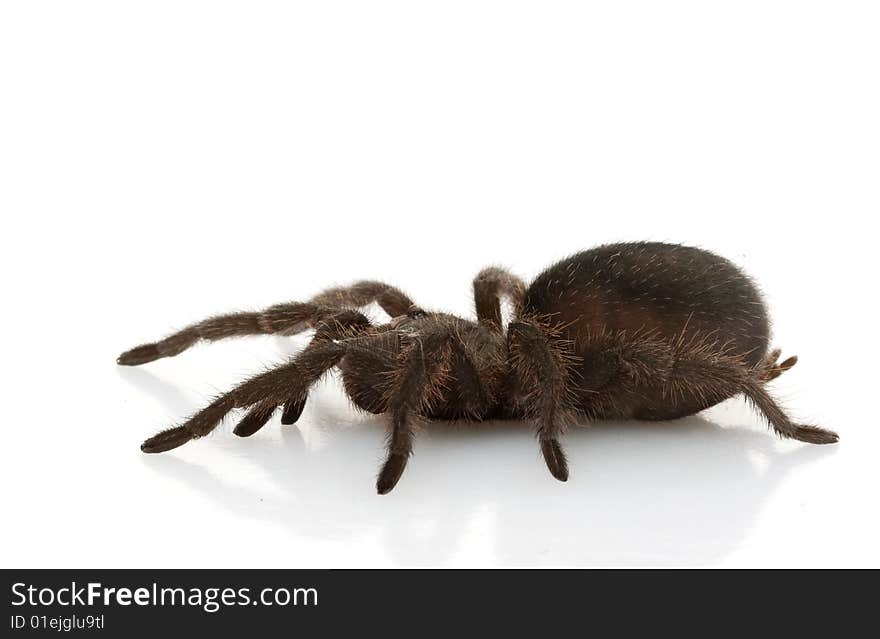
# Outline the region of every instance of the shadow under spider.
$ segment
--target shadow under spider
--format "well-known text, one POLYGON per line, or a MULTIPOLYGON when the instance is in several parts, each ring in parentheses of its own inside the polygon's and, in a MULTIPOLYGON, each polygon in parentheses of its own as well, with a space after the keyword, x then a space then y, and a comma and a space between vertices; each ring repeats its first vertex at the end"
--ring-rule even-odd
MULTIPOLYGON (((263 431, 248 439, 235 438, 226 427, 191 447, 239 447, 238 456, 257 466, 278 490, 264 494, 242 485, 206 465, 190 463, 172 455, 143 457, 143 463, 163 475, 171 476, 233 512, 239 518, 265 520, 301 537, 344 540, 377 531, 388 554, 400 566, 437 565, 453 561, 475 523, 488 521, 489 547, 484 565, 539 566, 640 565, 703 565, 717 563, 738 547, 759 515, 762 506, 792 468, 834 454, 834 449, 801 445, 789 450, 778 450, 774 436, 762 429, 722 428, 699 416, 668 422, 604 422, 568 432, 565 442, 573 474, 563 486, 547 474, 527 426, 521 422, 490 422, 475 426, 434 421, 420 433, 406 478, 389 499, 376 496, 373 481, 383 456, 384 418, 355 412, 342 397, 337 384, 316 386, 298 426, 280 426, 277 415, 263 430, 281 429, 280 439, 263 431)), ((154 395, 182 415, 197 408, 191 401, 184 407, 179 391, 147 372, 126 380, 154 395)))

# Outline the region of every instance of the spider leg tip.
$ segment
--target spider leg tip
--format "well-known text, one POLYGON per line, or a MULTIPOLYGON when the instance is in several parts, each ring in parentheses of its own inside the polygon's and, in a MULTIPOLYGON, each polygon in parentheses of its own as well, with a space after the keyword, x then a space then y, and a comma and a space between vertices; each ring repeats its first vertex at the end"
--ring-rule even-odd
POLYGON ((393 488, 393 486, 387 485, 377 485, 377 494, 382 495, 388 494, 393 488))
POLYGON ((141 451, 148 454, 164 452, 179 447, 194 438, 193 434, 184 427, 178 427, 161 432, 145 440, 141 445, 141 451))
POLYGON ((158 447, 153 444, 151 440, 147 439, 149 440, 144 441, 140 446, 140 450, 144 453, 150 454, 153 453, 161 452, 158 447))
POLYGON ((839 436, 836 432, 809 425, 798 425, 790 436, 794 439, 808 443, 821 445, 834 444, 839 443, 839 436))
POLYGON ((383 474, 377 481, 376 485, 377 493, 380 495, 384 495, 390 493, 398 483, 399 477, 393 477, 383 474))
POLYGON ((569 472, 567 467, 548 467, 551 474, 554 478, 561 482, 567 482, 569 477, 569 472))
POLYGON ((378 494, 384 495, 390 492, 397 484, 407 464, 408 459, 407 455, 392 453, 388 458, 383 467, 377 480, 376 486, 378 494))
POLYGON ((541 441, 542 452, 548 469, 554 478, 562 482, 567 482, 569 475, 568 464, 563 451, 559 443, 556 439, 546 439, 541 441))
POLYGON ((127 353, 123 353, 117 357, 116 362, 118 365, 127 366, 132 365, 132 364, 127 356, 127 353))
POLYGON ((150 362, 162 356, 155 344, 148 344, 133 348, 120 354, 116 361, 118 365, 129 366, 134 366, 150 362))
POLYGON ((305 399, 289 400, 285 405, 282 413, 281 420, 281 425, 292 425, 296 423, 302 414, 305 406, 305 399))

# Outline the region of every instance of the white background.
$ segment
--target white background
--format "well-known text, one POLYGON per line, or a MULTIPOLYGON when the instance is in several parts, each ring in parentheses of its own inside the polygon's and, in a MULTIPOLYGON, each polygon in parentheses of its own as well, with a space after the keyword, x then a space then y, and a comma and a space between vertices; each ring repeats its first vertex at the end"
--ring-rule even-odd
POLYGON ((880 10, 876 2, 318 2, 4 2, 0 11, 0 205, 2 216, 3 325, 2 566, 104 567, 569 566, 880 566, 878 499, 880 435, 876 412, 876 216, 880 210, 880 10), (701 245, 734 259, 761 282, 775 319, 775 343, 802 361, 773 388, 795 416, 840 431, 841 444, 822 448, 775 439, 740 399, 693 418, 666 424, 598 424, 565 437, 573 474, 566 485, 549 476, 526 425, 512 422, 477 430, 437 423, 419 436, 413 461, 389 496, 375 495, 375 475, 383 456, 383 419, 354 413, 331 378, 316 389, 298 427, 281 427, 277 418, 251 439, 235 438, 228 422, 209 437, 163 455, 143 455, 139 442, 204 405, 217 392, 295 352, 304 339, 258 338, 200 346, 178 357, 134 369, 115 366, 118 352, 217 312, 306 298, 328 285, 367 277, 392 280, 426 307, 471 314, 470 279, 484 265, 498 262, 529 278, 568 252, 619 239, 659 239, 701 245))

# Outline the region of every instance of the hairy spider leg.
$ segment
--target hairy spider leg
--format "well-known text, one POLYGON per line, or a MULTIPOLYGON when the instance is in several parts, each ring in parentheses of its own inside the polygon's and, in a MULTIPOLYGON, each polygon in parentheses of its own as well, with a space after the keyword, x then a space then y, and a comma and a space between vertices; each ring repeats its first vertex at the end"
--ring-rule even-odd
POLYGON ((387 457, 377 479, 377 490, 379 494, 388 494, 398 482, 413 451, 414 430, 411 419, 412 414, 423 414, 428 411, 432 401, 438 399, 448 373, 451 335, 443 330, 414 338, 404 351, 401 361, 395 372, 388 396, 387 409, 390 413, 390 429, 387 445, 387 457))
POLYGON ((533 422, 545 462, 552 475, 560 481, 567 481, 569 474, 567 460, 558 438, 574 420, 569 369, 572 359, 561 340, 555 339, 549 326, 534 318, 519 318, 508 326, 508 344, 511 369, 517 379, 518 388, 516 401, 521 405, 525 416, 533 422))
POLYGON ((250 312, 238 312, 211 317, 191 325, 157 342, 140 345, 121 354, 117 360, 120 365, 139 365, 162 358, 178 355, 201 340, 215 341, 232 337, 267 334, 295 334, 316 326, 339 310, 361 308, 375 301, 392 317, 401 315, 414 306, 412 301, 398 289, 385 283, 373 281, 362 281, 346 287, 331 288, 315 296, 309 302, 291 302, 274 305, 260 311, 250 312))
MULTIPOLYGON (((640 343, 630 344, 618 353, 622 366, 615 385, 616 392, 623 394, 640 387, 645 394, 650 387, 657 391, 651 403, 662 397, 662 404, 670 407, 671 413, 658 412, 654 409, 638 410, 634 416, 638 419, 665 419, 671 416, 681 416, 675 409, 675 405, 708 406, 737 395, 744 395, 779 436, 815 444, 827 444, 839 441, 837 433, 814 426, 794 423, 763 387, 766 382, 765 369, 761 367, 753 368, 743 363, 742 358, 730 354, 719 344, 702 340, 694 340, 689 342, 646 339, 640 343), (621 382, 619 377, 627 377, 629 382, 621 382)), ((589 397, 586 413, 592 418, 613 417, 616 397, 604 395, 601 390, 589 397)), ((779 356, 772 352, 767 358, 774 363, 779 356)), ((791 361, 787 359, 779 368, 791 361)))
POLYGON ((397 317, 417 308, 413 301, 398 288, 382 282, 370 280, 364 280, 349 286, 330 288, 310 299, 311 303, 338 308, 362 308, 374 302, 378 304, 390 317, 397 317))
POLYGON ((344 329, 360 330, 369 325, 368 319, 356 311, 348 310, 341 312, 319 326, 315 339, 301 352, 288 362, 253 377, 215 400, 181 425, 161 432, 145 441, 140 448, 147 453, 157 453, 173 449, 193 439, 204 436, 213 431, 225 415, 237 408, 251 408, 235 429, 235 433, 241 436, 253 434, 269 419, 276 408, 283 403, 304 402, 309 389, 325 373, 339 362, 346 352, 345 341, 335 341, 344 335, 344 329))
POLYGON ((478 322, 499 334, 503 332, 501 309, 501 299, 506 298, 514 308, 514 316, 518 315, 526 292, 526 285, 521 279, 505 269, 497 267, 488 267, 479 272, 473 282, 474 298, 478 322))
POLYGON ((780 406, 763 387, 765 381, 758 372, 745 366, 733 359, 709 352, 691 353, 675 354, 667 385, 673 393, 690 393, 694 395, 728 397, 740 394, 744 395, 764 418, 769 425, 780 437, 793 439, 813 444, 825 444, 836 443, 839 438, 835 432, 815 426, 794 423, 780 406))
MULTIPOLYGON (((362 334, 373 324, 359 311, 349 309, 338 312, 319 326, 313 338, 304 351, 316 348, 325 343, 350 338, 362 334)), ((292 425, 298 420, 304 409, 308 394, 308 389, 295 388, 283 404, 281 420, 282 425, 292 425)), ((267 417, 260 426, 270 419, 272 413, 267 417)), ((238 426, 235 434, 245 434, 238 432, 238 426)))

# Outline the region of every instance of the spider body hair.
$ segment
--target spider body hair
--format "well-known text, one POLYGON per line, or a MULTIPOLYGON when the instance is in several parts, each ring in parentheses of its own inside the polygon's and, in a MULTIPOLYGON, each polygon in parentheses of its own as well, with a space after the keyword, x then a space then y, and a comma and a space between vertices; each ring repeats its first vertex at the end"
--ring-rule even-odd
POLYGON ((312 327, 316 333, 305 349, 288 362, 245 381, 178 426, 157 434, 142 444, 144 452, 163 452, 209 433, 233 409, 248 409, 234 431, 239 436, 253 435, 281 408, 283 424, 295 423, 303 411, 311 385, 334 366, 340 370, 345 391, 359 409, 389 416, 388 455, 377 482, 378 493, 387 493, 397 484, 413 451, 414 419, 453 420, 524 419, 532 423, 549 471, 564 482, 570 473, 559 438, 571 424, 600 419, 666 420, 692 415, 736 395, 744 395, 780 436, 818 444, 836 443, 837 434, 817 427, 793 423, 766 390, 764 386, 797 363, 793 356, 779 363, 780 350, 769 351, 770 323, 764 301, 752 280, 730 261, 703 249, 653 242, 607 244, 570 256, 545 269, 530 285, 497 266, 484 269, 473 281, 477 321, 422 310, 398 289, 380 282, 366 281, 325 291, 307 302, 280 304, 259 312, 237 313, 206 319, 155 343, 140 346, 120 355, 119 364, 134 365, 177 354, 200 340, 269 333, 292 334, 312 327), (392 318, 385 324, 374 325, 356 309, 376 301, 392 318), (500 306, 505 298, 512 308, 513 318, 505 328, 500 306))

